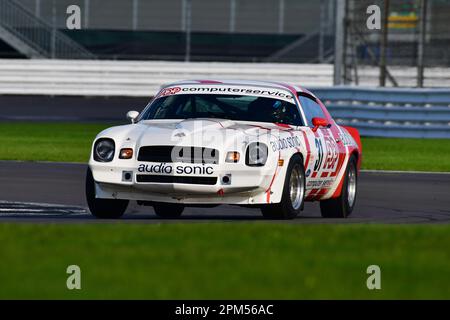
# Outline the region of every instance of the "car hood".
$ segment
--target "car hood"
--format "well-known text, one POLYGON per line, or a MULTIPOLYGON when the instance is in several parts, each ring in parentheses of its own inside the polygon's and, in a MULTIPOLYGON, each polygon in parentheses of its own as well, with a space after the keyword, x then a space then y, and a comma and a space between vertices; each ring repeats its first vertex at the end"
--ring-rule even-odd
POLYGON ((115 139, 118 144, 134 146, 169 145, 213 146, 218 147, 221 145, 227 144, 232 140, 248 140, 254 137, 262 138, 262 136, 269 136, 274 134, 273 132, 280 129, 279 125, 268 123, 228 120, 223 119, 198 119, 166 120, 151 120, 141 121, 136 124, 114 127, 104 131, 97 137, 109 137, 115 139))

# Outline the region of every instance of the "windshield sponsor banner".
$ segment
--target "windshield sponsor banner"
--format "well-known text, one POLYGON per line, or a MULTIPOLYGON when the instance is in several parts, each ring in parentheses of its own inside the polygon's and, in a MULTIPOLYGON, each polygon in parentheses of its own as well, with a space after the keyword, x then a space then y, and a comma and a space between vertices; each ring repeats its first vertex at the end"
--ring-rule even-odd
POLYGON ((157 98, 180 94, 216 94, 239 95, 255 96, 271 98, 283 100, 294 104, 294 97, 289 91, 275 88, 253 87, 248 86, 244 87, 238 85, 234 86, 226 85, 190 85, 188 86, 177 86, 165 88, 160 91, 156 97, 157 98))

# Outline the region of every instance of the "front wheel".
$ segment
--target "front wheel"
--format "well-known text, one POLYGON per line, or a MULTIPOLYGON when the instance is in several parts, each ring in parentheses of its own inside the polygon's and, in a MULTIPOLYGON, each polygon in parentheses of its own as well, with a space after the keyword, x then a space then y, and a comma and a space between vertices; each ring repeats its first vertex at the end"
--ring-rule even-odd
POLYGON ((100 199, 96 198, 95 185, 91 169, 89 168, 87 172, 86 179, 86 198, 88 206, 92 215, 98 218, 103 219, 116 219, 121 217, 125 212, 128 206, 129 202, 128 200, 108 199, 100 199))
POLYGON ((352 212, 355 205, 356 200, 357 188, 357 171, 356 158, 352 155, 349 160, 345 174, 341 193, 339 197, 321 201, 320 202, 321 215, 325 218, 345 218, 349 216, 352 212))
POLYGON ((299 155, 294 155, 289 163, 286 174, 281 203, 265 205, 260 209, 264 217, 270 219, 293 219, 299 214, 303 207, 305 192, 305 174, 302 159, 299 155))
POLYGON ((165 203, 156 203, 152 205, 154 206, 153 207, 156 215, 161 218, 166 219, 172 219, 180 217, 182 213, 184 210, 184 206, 179 204, 165 203))

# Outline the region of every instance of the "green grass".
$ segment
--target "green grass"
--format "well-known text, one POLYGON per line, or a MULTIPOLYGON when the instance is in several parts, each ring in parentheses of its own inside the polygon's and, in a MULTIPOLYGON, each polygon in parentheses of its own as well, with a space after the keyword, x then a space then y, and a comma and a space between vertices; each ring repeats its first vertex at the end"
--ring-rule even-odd
POLYGON ((44 224, 0 224, 0 298, 55 298, 82 299, 86 298, 178 299, 363 299, 450 299, 450 225, 410 225, 406 226, 368 225, 294 225, 259 223, 216 224, 210 223, 140 225, 134 224, 48 225, 44 224), (80 265, 82 291, 70 291, 66 289, 66 267, 73 264, 80 265), (366 268, 374 264, 381 266, 381 290, 369 291, 366 286, 366 268))
POLYGON ((433 171, 450 172, 450 139, 422 139, 378 138, 363 138, 363 169, 391 170, 422 171, 433 171))
POLYGON ((75 162, 88 162, 91 144, 97 134, 108 126, 104 124, 53 123, 0 123, 0 160, 9 160, 40 161, 75 162))
MULTIPOLYGON (((0 123, 0 142, 2 146, 0 150, 0 160, 52 161, 67 162, 84 162, 88 160, 92 141, 97 133, 109 126, 105 124, 46 123, 0 123)), ((450 139, 399 139, 363 138, 363 169, 404 170, 431 171, 450 171, 450 139)))

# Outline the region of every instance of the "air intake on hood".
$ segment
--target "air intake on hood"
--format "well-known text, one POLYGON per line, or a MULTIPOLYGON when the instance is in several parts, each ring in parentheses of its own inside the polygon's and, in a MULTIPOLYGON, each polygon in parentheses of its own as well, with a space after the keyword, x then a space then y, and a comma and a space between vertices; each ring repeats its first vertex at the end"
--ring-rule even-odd
POLYGON ((219 159, 219 151, 216 149, 202 147, 170 146, 145 146, 140 148, 138 156, 138 161, 149 162, 154 162, 169 163, 173 162, 194 163, 213 164, 217 164, 219 159))

